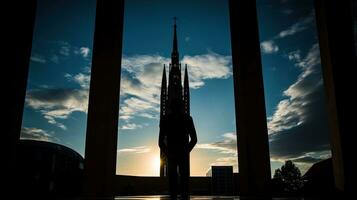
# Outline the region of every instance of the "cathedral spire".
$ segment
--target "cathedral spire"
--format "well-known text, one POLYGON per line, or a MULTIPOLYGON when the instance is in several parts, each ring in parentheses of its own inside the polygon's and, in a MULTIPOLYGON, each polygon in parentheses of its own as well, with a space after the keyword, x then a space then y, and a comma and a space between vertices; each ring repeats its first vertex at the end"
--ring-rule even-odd
POLYGON ((165 65, 164 65, 162 77, 161 89, 160 108, 160 115, 161 117, 165 115, 166 113, 167 107, 166 109, 167 93, 167 88, 166 73, 166 69, 165 65))
POLYGON ((166 87, 166 67, 164 63, 164 65, 162 77, 162 88, 164 86, 165 89, 166 87))
MULTIPOLYGON (((164 65, 163 73, 162 76, 160 106, 160 127, 169 126, 168 125, 166 119, 169 115, 173 114, 175 115, 179 114, 179 115, 183 114, 190 117, 190 96, 189 85, 188 68, 186 64, 183 85, 182 82, 181 69, 181 65, 179 61, 179 56, 178 47, 176 17, 174 17, 173 32, 173 43, 171 57, 171 63, 169 64, 168 77, 166 80, 166 66, 164 65), (172 109, 173 102, 179 102, 179 108, 172 109)), ((160 156, 161 160, 160 171, 160 177, 164 177, 168 175, 167 155, 160 148, 160 156)), ((162 129, 160 128, 160 135, 162 129)))
POLYGON ((171 56, 171 62, 173 66, 178 65, 179 63, 179 54, 178 50, 177 33, 177 29, 176 31, 177 27, 176 22, 177 18, 176 17, 172 18, 174 19, 174 29, 173 44, 173 48, 171 56))
POLYGON ((185 114, 191 115, 190 114, 190 99, 189 82, 187 67, 187 63, 185 66, 184 83, 184 108, 185 114))

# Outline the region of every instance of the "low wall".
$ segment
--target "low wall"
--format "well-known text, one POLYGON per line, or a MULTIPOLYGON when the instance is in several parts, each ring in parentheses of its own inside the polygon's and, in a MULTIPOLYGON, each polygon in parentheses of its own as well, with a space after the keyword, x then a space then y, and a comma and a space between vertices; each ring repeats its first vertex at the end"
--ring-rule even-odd
MULTIPOLYGON (((167 178, 155 177, 142 177, 134 176, 116 175, 114 187, 115 195, 147 195, 164 194, 168 194, 168 183, 167 178)), ((211 177, 190 177, 190 193, 200 195, 210 195, 211 191, 211 177)))

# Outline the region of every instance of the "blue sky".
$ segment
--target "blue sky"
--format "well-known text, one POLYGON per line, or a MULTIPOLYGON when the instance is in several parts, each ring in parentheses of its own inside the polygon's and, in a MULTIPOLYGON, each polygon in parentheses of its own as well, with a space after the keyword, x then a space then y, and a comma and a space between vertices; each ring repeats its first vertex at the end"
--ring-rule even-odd
MULTIPOLYGON (((198 134, 198 144, 191 154, 191 176, 205 175, 211 165, 232 165, 237 172, 235 122, 228 6, 227 1, 217 0, 202 1, 128 0, 125 8, 120 106, 118 132, 117 174, 154 176, 159 174, 158 164, 159 150, 157 146, 158 134, 159 101, 160 87, 163 64, 168 64, 172 46, 172 18, 177 15, 179 49, 181 64, 188 64, 191 90, 191 112, 198 134)), ((289 0, 273 1, 257 0, 266 104, 269 134, 272 170, 276 169, 287 159, 292 159, 304 171, 313 163, 330 156, 327 121, 326 115, 318 45, 312 3, 307 0, 289 0)), ((51 1, 39 0, 30 67, 21 138, 50 141, 66 145, 84 155, 86 121, 95 13, 95 0, 61 1, 57 0, 51 1)))

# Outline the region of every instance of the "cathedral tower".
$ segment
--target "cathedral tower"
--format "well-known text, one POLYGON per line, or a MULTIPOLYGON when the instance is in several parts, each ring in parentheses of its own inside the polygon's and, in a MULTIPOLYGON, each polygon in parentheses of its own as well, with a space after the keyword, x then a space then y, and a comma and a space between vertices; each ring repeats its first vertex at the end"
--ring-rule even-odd
MULTIPOLYGON (((184 83, 182 87, 181 64, 179 61, 178 43, 177 36, 177 31, 176 18, 174 18, 174 24, 173 43, 171 57, 171 62, 169 65, 168 87, 167 85, 166 76, 166 67, 164 64, 161 87, 160 108, 160 124, 164 116, 172 112, 170 109, 170 105, 173 100, 179 101, 182 106, 179 110, 185 114, 190 115, 190 99, 189 84, 187 64, 185 67, 184 79, 184 83)), ((161 150, 160 155, 161 162, 160 165, 160 177, 164 177, 167 176, 167 161, 166 156, 161 150)))

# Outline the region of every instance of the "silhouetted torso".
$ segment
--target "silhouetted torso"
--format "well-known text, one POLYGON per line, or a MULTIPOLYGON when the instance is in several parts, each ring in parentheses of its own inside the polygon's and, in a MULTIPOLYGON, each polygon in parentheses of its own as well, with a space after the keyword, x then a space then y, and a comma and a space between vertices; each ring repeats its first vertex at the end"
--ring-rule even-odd
POLYGON ((167 135, 166 134, 167 140, 167 145, 170 152, 181 153, 185 152, 188 153, 189 136, 187 128, 188 128, 189 124, 192 119, 186 116, 182 115, 168 115, 165 119, 164 125, 167 127, 163 127, 167 135))

